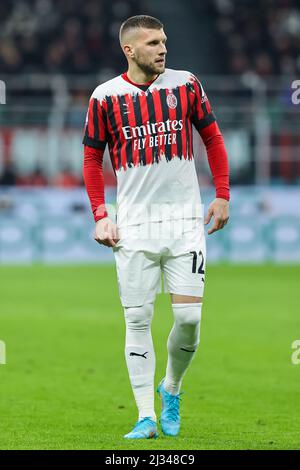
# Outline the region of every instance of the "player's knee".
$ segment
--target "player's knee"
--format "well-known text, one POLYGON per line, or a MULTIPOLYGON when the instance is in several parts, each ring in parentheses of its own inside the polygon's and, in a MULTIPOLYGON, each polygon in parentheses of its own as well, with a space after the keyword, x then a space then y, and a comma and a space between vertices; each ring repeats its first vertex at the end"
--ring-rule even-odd
POLYGON ((192 304, 186 305, 188 304, 173 304, 173 310, 175 322, 179 323, 183 327, 187 327, 196 328, 200 325, 201 319, 201 314, 202 304, 192 304))
POLYGON ((181 326, 187 328, 196 328, 200 325, 201 319, 201 312, 200 310, 196 311, 196 310, 192 312, 186 317, 181 319, 181 326))
POLYGON ((153 315, 153 304, 151 303, 144 304, 146 305, 135 307, 125 307, 124 310, 125 320, 127 327, 133 330, 140 330, 147 329, 150 327, 153 315))

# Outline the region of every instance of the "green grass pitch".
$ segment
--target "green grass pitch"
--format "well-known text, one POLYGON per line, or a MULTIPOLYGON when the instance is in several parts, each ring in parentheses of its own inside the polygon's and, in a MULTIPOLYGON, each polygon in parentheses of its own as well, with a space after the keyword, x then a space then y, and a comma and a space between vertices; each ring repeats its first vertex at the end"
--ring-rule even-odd
MULTIPOLYGON (((0 366, 0 449, 165 449, 300 449, 300 401, 299 397, 300 365, 292 365, 292 342, 300 337, 299 292, 300 266, 245 266, 217 265, 208 267, 201 331, 201 345, 183 382, 182 419, 182 430, 177 438, 164 437, 161 431, 158 439, 127 441, 121 437, 131 429, 137 417, 123 353, 125 328, 122 309, 119 300, 114 266, 35 266, 27 267, 0 267, 0 339, 6 343, 7 363, 0 366)), ((156 385, 163 375, 166 362, 166 341, 172 322, 170 301, 168 295, 159 295, 156 300, 153 332, 157 361, 156 385)), ((156 411, 159 416, 160 402, 156 397, 156 411)))

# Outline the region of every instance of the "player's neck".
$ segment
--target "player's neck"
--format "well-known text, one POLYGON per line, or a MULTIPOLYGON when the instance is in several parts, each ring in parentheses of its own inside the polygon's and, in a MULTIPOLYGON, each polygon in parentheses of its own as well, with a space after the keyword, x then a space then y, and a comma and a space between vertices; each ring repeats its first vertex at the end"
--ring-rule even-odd
POLYGON ((127 76, 132 83, 143 85, 153 81, 157 78, 158 74, 154 73, 155 74, 145 74, 142 70, 138 69, 134 69, 130 67, 129 67, 127 72, 127 76))

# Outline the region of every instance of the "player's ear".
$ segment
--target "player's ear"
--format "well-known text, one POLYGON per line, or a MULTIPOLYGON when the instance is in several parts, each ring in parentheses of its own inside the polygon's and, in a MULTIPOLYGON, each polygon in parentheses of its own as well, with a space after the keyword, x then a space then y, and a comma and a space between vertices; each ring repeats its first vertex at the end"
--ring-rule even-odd
POLYGON ((123 49, 124 53, 127 56, 125 57, 133 58, 134 56, 134 50, 132 46, 130 45, 124 45, 123 49))

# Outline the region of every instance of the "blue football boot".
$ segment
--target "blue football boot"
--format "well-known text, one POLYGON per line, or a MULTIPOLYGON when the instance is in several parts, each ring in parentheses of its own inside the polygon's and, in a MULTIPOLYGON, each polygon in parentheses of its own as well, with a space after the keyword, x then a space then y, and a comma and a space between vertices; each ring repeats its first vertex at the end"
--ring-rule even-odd
POLYGON ((162 428, 163 433, 168 436, 175 436, 179 433, 180 427, 180 416, 179 412, 180 400, 180 395, 182 394, 173 395, 167 392, 164 387, 163 383, 165 379, 163 379, 158 386, 157 391, 162 401, 162 411, 160 421, 162 428))
POLYGON ((124 438, 131 439, 137 439, 146 438, 144 439, 157 438, 158 436, 157 427, 157 423, 150 418, 149 417, 145 417, 136 422, 136 423, 132 431, 125 435, 124 434, 124 438))

